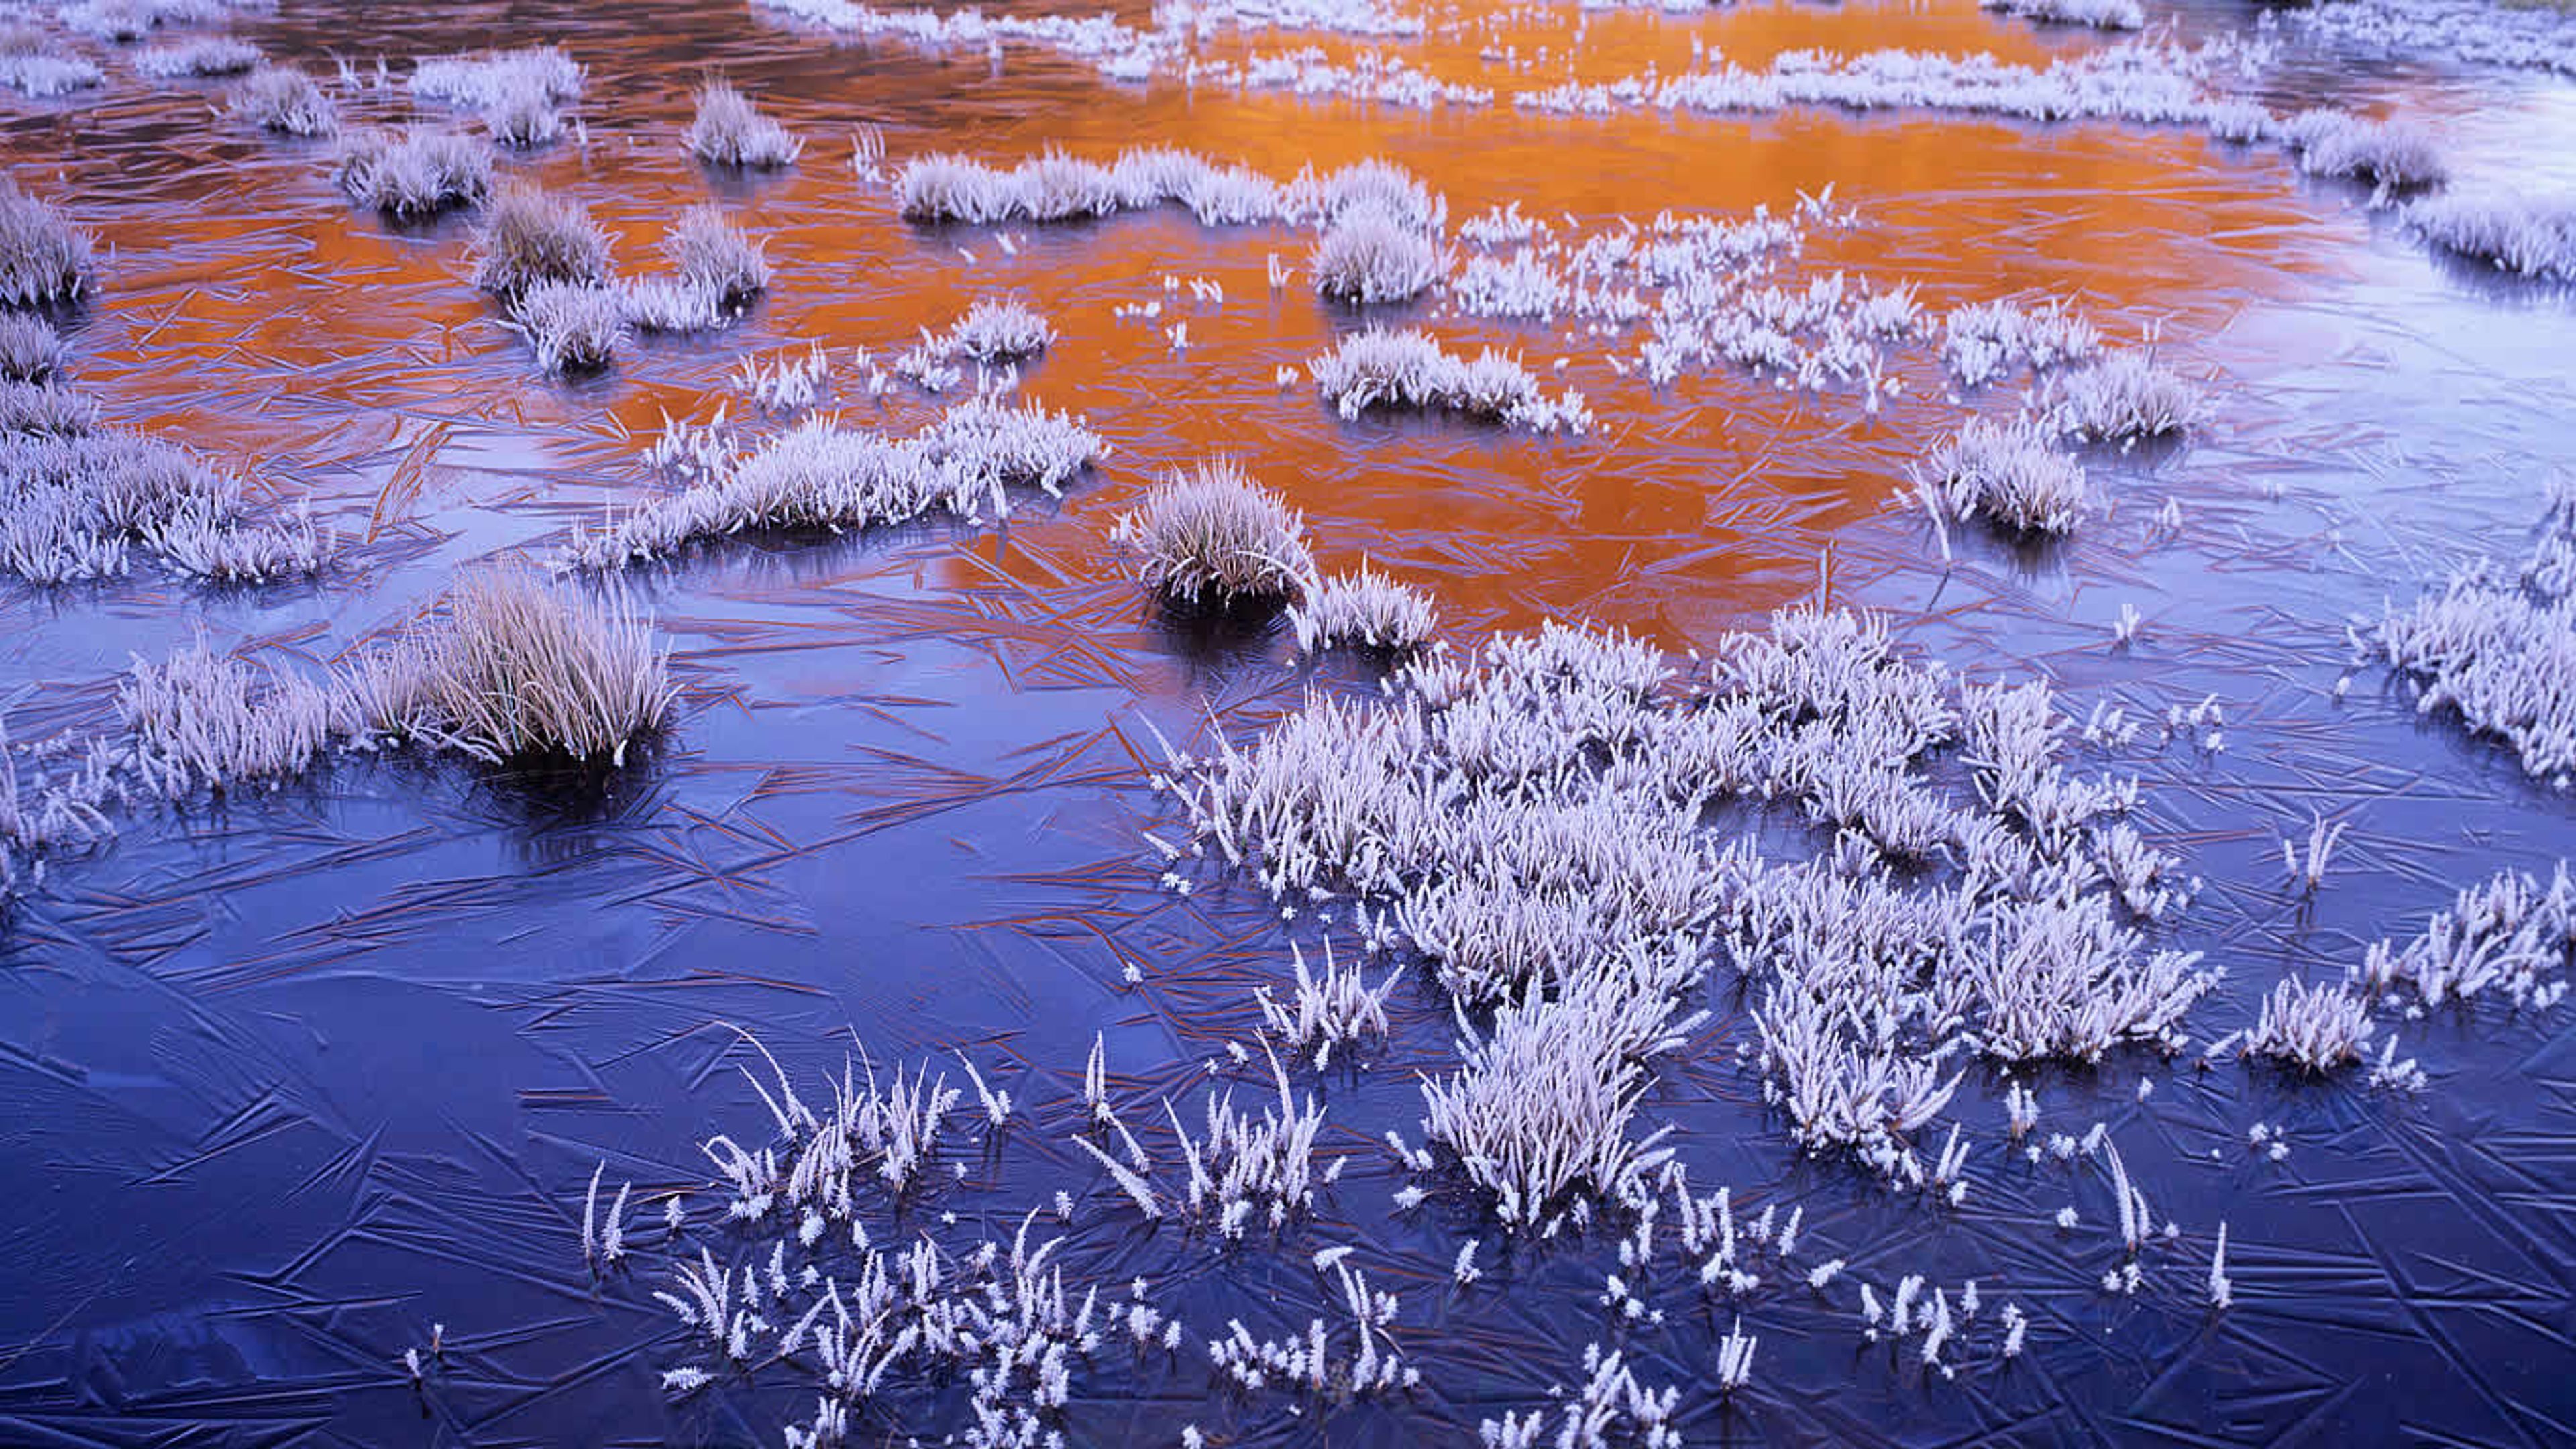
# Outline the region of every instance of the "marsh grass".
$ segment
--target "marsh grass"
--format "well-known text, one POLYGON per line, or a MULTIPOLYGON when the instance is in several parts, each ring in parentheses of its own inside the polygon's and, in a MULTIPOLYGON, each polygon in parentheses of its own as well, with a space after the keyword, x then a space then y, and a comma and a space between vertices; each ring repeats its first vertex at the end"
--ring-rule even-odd
POLYGON ((2152 438, 2181 433, 2196 424, 2205 414, 2206 400, 2197 386, 2156 362, 2151 348, 2114 352, 2096 364, 2057 379, 2051 421, 2059 431, 2102 443, 2152 438))
POLYGON ((30 24, 0 24, 0 84, 31 98, 54 98, 102 84, 104 72, 86 59, 62 50, 54 36, 30 24))
POLYGON ((2537 198, 2497 192, 2449 192, 2410 203, 2399 213, 2401 227, 2449 253, 2483 262, 2515 275, 2540 280, 2576 283, 2576 197, 2537 198))
POLYGON ((597 371, 610 366, 627 336, 628 295, 617 288, 596 282, 544 280, 531 283, 510 302, 508 326, 529 342, 541 372, 556 375, 597 371))
POLYGON ((1354 572, 1322 577, 1290 611, 1289 616, 1301 649, 1310 653, 1336 648, 1391 654, 1409 654, 1429 644, 1437 624, 1437 608, 1426 594, 1363 565, 1354 572))
POLYGON ((333 545, 300 510, 254 521, 239 482, 166 441, 123 432, 99 431, 70 436, 25 434, 0 437, 0 566, 35 583, 56 585, 125 574, 131 550, 141 547, 181 573, 207 582, 251 583, 316 572, 328 563, 333 545))
POLYGON ((1437 239, 1405 223, 1394 212, 1373 203, 1344 210, 1328 224, 1310 257, 1310 269, 1318 294, 1348 303, 1365 304, 1410 300, 1435 284, 1448 270, 1449 260, 1437 239))
POLYGON ((162 79, 235 76, 247 73, 260 64, 263 55, 256 45, 228 37, 202 37, 147 49, 136 54, 133 64, 140 75, 162 79))
POLYGON ((768 288, 773 274, 762 243, 745 234, 720 207, 710 203, 691 206, 664 237, 662 246, 684 283, 704 289, 721 309, 737 309, 768 288))
POLYGON ((255 70, 233 91, 228 103, 231 113, 244 117, 265 131, 306 138, 334 135, 340 126, 336 106, 309 75, 299 69, 283 66, 264 66, 255 70))
POLYGON ((2437 137, 2421 124, 2405 119, 2371 120, 2340 111, 2310 110, 2291 117, 2283 126, 2284 139, 2297 154, 2300 169, 2308 174, 2363 179, 2389 188, 2417 188, 2446 181, 2450 170, 2437 137))
POLYGON ((676 699, 664 652, 655 644, 651 626, 572 589, 548 586, 526 572, 496 570, 471 575, 452 588, 440 623, 390 656, 390 667, 368 674, 359 694, 374 727, 434 739, 492 763, 554 755, 622 764, 632 743, 665 727, 676 699))
POLYGON ((426 217, 450 208, 480 204, 492 193, 492 165, 486 150, 470 137, 456 131, 416 128, 400 133, 370 129, 345 140, 334 172, 338 186, 355 201, 401 218, 426 217))
POLYGON ((0 180, 0 304, 22 307, 76 301, 95 288, 91 233, 73 224, 56 204, 23 192, 13 179, 0 180))
POLYGON ((1255 484, 1236 462, 1220 459, 1177 473, 1152 489, 1138 508, 1120 517, 1112 537, 1134 553, 1138 579, 1169 608, 1213 611, 1274 606, 1301 596, 1314 572, 1299 515, 1276 493, 1255 484))
POLYGON ((804 142, 790 135, 777 121, 761 114, 752 100, 729 81, 718 77, 706 83, 697 93, 697 111, 682 140, 688 152, 710 165, 774 170, 792 164, 801 152, 804 142))
POLYGON ((586 70, 558 46, 546 45, 491 52, 479 56, 459 55, 433 58, 419 62, 410 78, 409 87, 417 96, 483 112, 506 102, 518 104, 568 102, 581 96, 586 80, 586 70))
POLYGON ((944 336, 944 350, 951 355, 961 355, 985 363, 1011 362, 1040 354, 1055 340, 1055 331, 1045 317, 1015 299, 977 299, 944 336))
POLYGON ((2079 460, 2055 450, 2048 430, 2025 417, 2002 423, 1974 418, 1930 456, 1916 476, 1916 494, 1937 520, 1986 519, 2000 529, 2013 534, 2062 535, 2072 530, 2086 498, 2086 478, 2079 460))
POLYGON ((41 317, 23 314, 0 314, 0 379, 22 383, 43 383, 57 378, 64 371, 65 355, 61 339, 52 325, 41 317))
POLYGON ((62 386, 35 382, 0 382, 0 434, 64 438, 85 436, 96 429, 100 418, 96 399, 62 386))
POLYGON ((604 286, 610 277, 609 240, 578 200, 515 181, 501 187, 475 236, 477 287, 506 299, 515 299, 540 283, 571 283, 591 287, 604 286))

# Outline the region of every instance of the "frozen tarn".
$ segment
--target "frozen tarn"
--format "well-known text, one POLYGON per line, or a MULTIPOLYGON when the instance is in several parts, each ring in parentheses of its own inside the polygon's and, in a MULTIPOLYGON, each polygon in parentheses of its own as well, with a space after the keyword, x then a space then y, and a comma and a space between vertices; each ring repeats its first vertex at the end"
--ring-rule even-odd
POLYGON ((2483 0, 2326 0, 2316 5, 2259 13, 2258 26, 2285 29, 2367 54, 2411 61, 2441 59, 2576 75, 2576 22, 2565 10, 2546 4, 2521 5, 2483 0))
POLYGON ((2405 608, 2387 606, 2375 629, 2352 628, 2350 640, 2359 661, 2385 661, 2423 685, 2418 712, 2454 711, 2471 729, 2501 738, 2516 751, 2526 772, 2563 790, 2576 778, 2576 490, 2562 485, 2529 553, 2517 567, 2482 558, 2456 568, 2439 591, 2405 608))
POLYGON ((1594 421, 1580 394, 1569 391, 1554 399, 1545 396, 1536 378, 1516 358, 1489 347, 1471 361, 1450 353, 1423 331, 1372 328, 1346 336, 1334 351, 1310 359, 1307 368, 1321 395, 1344 419, 1355 419, 1374 408, 1440 410, 1537 433, 1585 432, 1594 421))
POLYGON ((1008 514, 1010 489, 1034 487, 1052 494, 1108 450, 1105 441, 1068 415, 978 398, 958 405, 913 435, 901 438, 844 427, 834 418, 811 419, 682 491, 653 498, 595 531, 577 526, 563 558, 569 566, 601 570, 671 556, 689 547, 754 529, 853 529, 907 521, 938 510, 971 522, 981 518, 988 503, 996 514, 1008 514))

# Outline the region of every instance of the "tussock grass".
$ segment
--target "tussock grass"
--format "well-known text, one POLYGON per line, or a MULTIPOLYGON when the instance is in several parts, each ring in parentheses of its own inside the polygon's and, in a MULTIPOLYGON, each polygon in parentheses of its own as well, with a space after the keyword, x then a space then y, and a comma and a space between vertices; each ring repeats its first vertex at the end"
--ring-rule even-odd
POLYGON ((2391 188, 2410 188, 2436 184, 2448 179, 2448 167, 2438 139, 2423 125, 2403 119, 2376 121, 2333 110, 2310 110, 2290 118, 2283 126, 2284 141, 2298 154, 2299 167, 2308 174, 2362 179, 2391 188))
POLYGON ((725 79, 710 80, 697 92, 697 112, 682 138, 687 149, 700 160, 715 165, 774 170, 792 164, 801 152, 803 141, 790 135, 778 122, 761 114, 750 98, 725 79))
POLYGON ((515 298, 539 283, 551 282, 601 286, 609 280, 609 240, 577 199, 544 191, 526 182, 512 182, 501 187, 476 235, 476 286, 506 299, 515 298))
POLYGON ((67 437, 86 436, 98 426, 98 405, 93 397, 66 388, 43 383, 0 382, 0 434, 67 437))
POLYGON ((2187 430, 2201 418, 2206 405, 2198 387, 2155 362, 2151 352, 2133 350, 2114 353, 2098 364, 2065 377, 2052 417, 2059 430, 2096 441, 2115 441, 2171 435, 2187 430))
POLYGON ((2490 191, 2446 193, 2408 204, 2399 215, 2403 229, 2452 254, 2489 263, 2501 270, 2532 279, 2576 283, 2576 197, 2534 198, 2490 191))
POLYGON ((1302 650, 1311 653, 1336 648, 1392 653, 1411 653, 1429 644, 1437 623, 1436 606, 1426 594, 1363 565, 1356 572, 1326 576, 1309 588, 1304 599, 1290 609, 1289 616, 1302 650))
POLYGON ((424 217, 452 207, 481 204, 491 193, 492 171, 489 154, 469 136, 453 131, 415 128, 399 134, 375 129, 354 135, 344 143, 335 171, 335 180, 354 201, 400 217, 424 217))
POLYGON ((1570 391, 1553 400, 1544 395, 1535 376, 1510 355, 1488 347, 1472 362, 1449 353, 1423 331, 1372 328, 1344 336, 1334 352, 1309 359, 1308 370, 1322 396, 1347 420, 1376 408, 1439 409, 1534 432, 1585 431, 1593 420, 1580 395, 1570 391))
POLYGON ((548 45, 492 52, 479 56, 447 56, 420 61, 408 82, 415 95, 470 109, 487 110, 508 100, 530 97, 548 103, 571 101, 582 93, 587 72, 559 47, 548 45))
POLYGON ((561 112, 544 96, 531 92, 518 92, 502 98, 483 110, 482 119, 486 130, 498 144, 520 149, 540 147, 560 138, 566 128, 561 112))
POLYGON ((511 302, 508 325, 530 343, 541 371, 551 375, 595 371, 608 367, 626 338, 627 293, 597 282, 545 280, 530 284, 511 302))
POLYGON ((61 50, 53 36, 32 25, 0 25, 0 85, 31 98, 52 98, 100 85, 105 77, 98 67, 85 59, 61 50))
POLYGON ((1438 241, 1377 204, 1346 209, 1329 222, 1309 260, 1317 293, 1341 301, 1362 304, 1408 300, 1429 288, 1448 271, 1448 259, 1438 241))
POLYGON ((549 587, 527 573, 496 571, 469 576, 451 591, 443 620, 390 657, 387 667, 363 674, 358 695, 376 729, 430 739, 492 762, 550 756, 623 763, 630 744, 663 728, 676 698, 664 651, 655 645, 650 625, 613 613, 575 590, 549 587))
POLYGON ((628 325, 638 330, 653 333, 682 334, 712 330, 723 325, 726 320, 713 290, 680 277, 627 278, 618 285, 621 314, 628 325))
POLYGON ((1276 493, 1257 485, 1231 460, 1218 460, 1175 474, 1151 490, 1139 507, 1120 518, 1112 537, 1135 553, 1138 579, 1168 607, 1221 609, 1281 603, 1301 596, 1314 570, 1299 515, 1276 493))
POLYGON ((2082 26, 2108 30, 2138 30, 2145 26, 2145 12, 2137 0, 1979 0, 1980 8, 2038 22, 2082 26))
POLYGON ((39 317, 20 314, 0 314, 0 378, 11 382, 40 383, 59 377, 64 367, 64 352, 60 337, 50 323, 39 317))
POLYGON ((1105 441, 1068 415, 978 398, 959 405, 911 437, 897 438, 843 427, 831 419, 810 419, 688 489, 653 500, 599 532, 576 531, 565 558, 574 567, 611 568, 675 555, 693 545, 759 529, 851 529, 906 522, 937 511, 974 521, 988 503, 998 515, 1009 512, 1008 490, 1035 487, 1052 494, 1108 451, 1105 441))
POLYGON ((2087 496, 2084 470, 2078 460, 2053 448, 2049 430, 2026 418, 2001 423, 1981 418, 1970 420, 1960 433, 1937 449, 1917 475, 1916 494, 1937 521, 1983 518, 2012 533, 2057 535, 2071 532, 2087 496))
POLYGON ((57 205, 20 190, 14 179, 0 180, 0 304, 24 307, 77 300, 95 288, 92 234, 72 223, 57 205))
POLYGON ((978 299, 947 333, 944 349, 953 355, 963 355, 987 363, 1014 361, 1041 353, 1055 340, 1055 331, 1045 317, 1016 300, 978 299))
POLYGON ((133 63, 139 75, 162 79, 235 76, 249 72, 261 62, 262 52, 253 44, 228 37, 201 37, 138 52, 133 63))
POLYGON ((256 582, 316 572, 328 562, 332 545, 302 514, 252 520, 238 483, 174 444, 135 434, 109 431, 66 436, 19 433, 0 437, 0 566, 34 583, 59 584, 123 575, 136 547, 155 554, 180 573, 210 582, 256 582))
POLYGON ((318 137, 336 134, 339 124, 336 106, 306 72, 287 66, 264 66, 252 72, 230 97, 229 110, 267 131, 300 137, 318 137))
POLYGON ((702 204, 689 208, 665 237, 662 246, 684 282, 705 289, 721 308, 738 308, 768 288, 773 273, 762 243, 746 235, 718 205, 702 204))

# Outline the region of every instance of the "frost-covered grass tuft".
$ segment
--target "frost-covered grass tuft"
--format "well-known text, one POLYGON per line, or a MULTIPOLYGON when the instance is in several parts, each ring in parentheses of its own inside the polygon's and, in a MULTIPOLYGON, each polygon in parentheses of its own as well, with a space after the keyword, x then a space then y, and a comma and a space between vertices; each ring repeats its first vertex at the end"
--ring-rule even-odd
POLYGON ((91 433, 98 425, 98 405, 94 397, 47 383, 0 382, 0 434, 52 437, 75 437, 91 433))
POLYGON ((61 50, 54 37, 32 25, 0 25, 0 85, 31 98, 54 98, 101 84, 105 76, 93 62, 61 50))
POLYGON ((2449 192, 2408 204, 2399 215, 2404 229, 2451 253, 2489 263, 2502 270, 2530 278, 2576 283, 2576 197, 2535 198, 2496 192, 2449 192))
POLYGON ((1556 399, 1545 398, 1535 377, 1513 357, 1489 348, 1471 362, 1449 353, 1424 331, 1372 328, 1345 336, 1334 352, 1310 359, 1307 369, 1322 396, 1347 420, 1379 407, 1446 410, 1535 432, 1584 431, 1593 421, 1579 394, 1569 392, 1556 399))
POLYGON ((2148 438, 2183 432, 2198 421, 2205 405, 2198 387, 2155 362, 2149 351, 2120 351, 2090 367, 2065 377, 2052 417, 2059 430, 2100 442, 2148 438))
POLYGON ((1189 208, 1205 226, 1240 225, 1302 214, 1320 204, 1321 183, 1307 182, 1304 190, 1285 188, 1245 166, 1220 167, 1193 153, 1165 147, 1132 148, 1107 165, 1050 151, 1004 171, 955 153, 926 153, 908 160, 894 177, 893 188, 900 215, 917 222, 989 225, 1014 220, 1060 223, 1172 203, 1189 208))
POLYGON ((76 300, 93 289, 95 282, 92 266, 93 239, 89 232, 74 225, 55 204, 20 191, 14 180, 0 179, 0 304, 23 307, 76 300))
POLYGON ((761 114, 750 98, 725 79, 710 80, 697 94, 697 112, 682 138, 686 148, 701 161, 716 165, 774 170, 792 164, 802 150, 803 141, 790 135, 778 122, 761 114))
POLYGON ((64 352, 60 337, 50 323, 39 317, 20 314, 0 314, 0 378, 11 382, 38 383, 56 378, 63 370, 64 352))
POLYGON ((577 199, 545 192, 530 183, 512 182, 501 187, 475 237, 477 287, 509 300, 542 282, 559 282, 598 286, 607 283, 610 267, 608 238, 577 199))
POLYGON ((2452 708, 2473 729, 2500 737, 2517 752, 2527 773, 2565 789, 2576 780, 2576 501, 2560 500, 2552 509, 2531 552, 2518 570, 2483 559, 2454 570, 2441 591, 2405 608, 2388 607, 2374 633, 2352 636, 2357 655, 2384 661, 2425 683, 2417 708, 2426 714, 2452 708))
POLYGON ((367 673, 361 695, 374 728, 437 741, 494 762, 552 755, 622 763, 629 745, 663 728, 677 696, 649 625, 620 615, 575 590, 548 587, 526 573, 494 571, 471 576, 451 590, 443 619, 393 654, 385 668, 367 673))
POLYGON ((229 102, 231 111, 267 131, 301 137, 317 137, 335 134, 339 126, 336 106, 314 81, 301 70, 282 66, 264 66, 252 72, 234 91, 229 102))
POLYGON ((143 76, 162 79, 232 76, 248 72, 260 63, 263 54, 254 44, 227 37, 202 37, 140 51, 133 60, 137 72, 143 76))
POLYGON ((709 288, 682 277, 627 278, 619 283, 620 304, 625 321, 636 330, 655 333, 681 334, 712 330, 722 326, 726 319, 715 293, 709 288))
POLYGON ((2001 380, 2023 364, 2042 371, 2065 364, 2090 360, 2101 352, 2102 338, 2095 326, 2064 302, 2054 300, 2028 308, 2009 300, 1965 305, 1951 311, 1945 320, 1944 357, 1951 371, 1964 386, 1975 386, 2001 380))
POLYGON ((1317 292, 1329 298, 1362 304, 1409 300, 1434 284, 1447 271, 1447 259, 1436 239, 1409 225, 1378 205, 1347 209, 1328 224, 1310 258, 1310 268, 1317 292))
POLYGON ((721 307, 739 307, 768 288, 773 273, 762 243, 748 236, 715 204, 702 204, 689 208, 661 243, 683 281, 709 291, 721 307))
POLYGON ((331 546, 300 513, 254 521, 236 482, 175 445, 130 433, 85 431, 72 435, 19 434, 0 438, 0 567, 38 584, 54 584, 123 575, 133 550, 141 547, 183 574, 216 582, 257 581, 317 571, 328 560, 331 546))
POLYGON ((1316 215, 1326 227, 1358 213, 1372 210, 1413 231, 1436 234, 1445 226, 1447 201, 1411 171, 1393 163, 1371 157, 1345 166, 1316 181, 1304 177, 1290 189, 1289 210, 1316 215))
POLYGON ((2002 423, 1978 417, 1933 453, 1916 479, 1916 492, 1937 520, 1985 519, 2006 531, 2061 535, 2072 530, 2086 498, 2086 476, 2078 460, 2054 448, 2049 431, 2026 417, 2002 423))
POLYGON ((899 214, 911 221, 992 224, 1009 218, 1016 209, 1016 198, 1004 178, 968 157, 947 153, 929 153, 906 160, 892 183, 899 214))
POLYGON ((1119 519, 1114 537, 1136 554, 1138 578, 1167 605, 1184 608, 1224 608, 1278 603, 1298 597, 1313 572, 1300 517, 1279 495, 1254 483, 1235 462, 1218 460, 1178 473, 1152 489, 1138 508, 1119 519))
POLYGON ((1040 354, 1055 341, 1056 332, 1044 316, 1016 300, 987 298, 976 301, 946 334, 946 351, 984 362, 1006 362, 1040 354))
POLYGON ((675 555, 689 546, 755 529, 845 529, 906 522, 938 509, 963 519, 979 518, 986 505, 1007 514, 1009 489, 1035 487, 1052 494, 1106 452, 1106 442, 1069 416, 1030 406, 1013 407, 981 397, 961 404, 910 438, 845 428, 829 419, 810 419, 688 489, 659 497, 598 532, 577 531, 566 558, 575 567, 608 568, 675 555))
POLYGON ((532 91, 522 91, 505 96, 483 110, 482 119, 486 129, 496 143, 514 148, 529 149, 549 144, 561 136, 565 128, 562 113, 542 95, 532 91))
POLYGON ((1302 650, 1312 653, 1335 647, 1406 654, 1429 644, 1438 618, 1433 600, 1419 590, 1381 574, 1364 565, 1354 573, 1326 576, 1307 590, 1305 599, 1290 608, 1290 619, 1302 650))
POLYGON ((593 371, 609 366, 626 336, 626 295, 617 288, 594 282, 547 280, 528 285, 511 304, 509 326, 529 341, 541 371, 549 375, 593 371))
POLYGON ((2301 170, 2313 175, 2350 177, 2398 188, 2432 185, 2447 179, 2448 167, 2437 138, 2421 124, 2406 120, 2375 121, 2336 110, 2309 110, 2291 118, 2283 127, 2284 140, 2297 152, 2301 170))
POLYGON ((2145 25, 2145 13, 2139 0, 1979 0, 1981 8, 2028 20, 2112 30, 2138 30, 2145 25))
POLYGON ((400 134, 375 129, 352 136, 344 143, 334 176, 340 186, 354 201, 402 217, 425 217, 450 207, 479 205, 491 192, 492 172, 489 156, 475 140, 458 132, 415 128, 400 134))
POLYGON ((542 102, 563 102, 577 98, 582 92, 586 70, 557 46, 535 46, 471 56, 450 56, 421 61, 408 82, 415 95, 474 110, 487 110, 515 97, 533 97, 542 102))
POLYGON ((2265 1001, 2257 1026, 2244 1039, 2247 1053, 2270 1057, 2310 1072, 2325 1072, 2359 1060, 2364 1046, 2374 1030, 2368 997, 2338 984, 2313 988, 2295 978, 2284 978, 2265 1001))

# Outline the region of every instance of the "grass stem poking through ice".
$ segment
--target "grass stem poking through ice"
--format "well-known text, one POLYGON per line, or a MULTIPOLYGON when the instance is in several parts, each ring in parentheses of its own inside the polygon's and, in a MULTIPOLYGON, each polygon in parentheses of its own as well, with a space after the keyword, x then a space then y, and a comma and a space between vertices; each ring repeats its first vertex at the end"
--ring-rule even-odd
POLYGON ((2026 418, 2003 423, 1977 417, 1931 455, 1916 477, 1915 492, 1936 520, 1987 519, 1997 528, 2013 533, 2059 535, 2072 531, 2087 495, 2084 469, 2076 459, 2053 448, 2047 430, 2026 418))
POLYGON ((93 239, 88 232, 72 224, 56 205, 21 191, 14 179, 0 179, 0 304, 23 307, 78 300, 96 286, 92 266, 93 239))
POLYGON ((354 201, 400 217, 424 217, 452 207, 478 205, 491 193, 491 160, 480 144, 460 132, 416 128, 399 134, 378 130, 359 133, 345 140, 334 172, 337 183, 354 201))
POLYGON ((1429 644, 1437 622, 1436 608, 1428 595, 1362 565, 1356 572, 1322 577, 1289 612, 1301 650, 1312 653, 1335 647, 1409 655, 1429 644))
POLYGON ((541 371, 550 375, 596 371, 609 366, 626 337, 627 297, 616 288, 591 283, 551 280, 532 283, 510 305, 509 327, 529 341, 541 371))
POLYGON ((229 101, 230 110, 264 130, 285 135, 310 138, 336 134, 339 122, 335 104, 305 72, 288 66, 264 66, 254 71, 234 90, 229 101))
POLYGON ((550 282, 600 286, 608 282, 609 240, 578 200, 547 192, 527 183, 513 182, 501 186, 475 236, 477 287, 507 299, 517 298, 539 283, 550 282))

